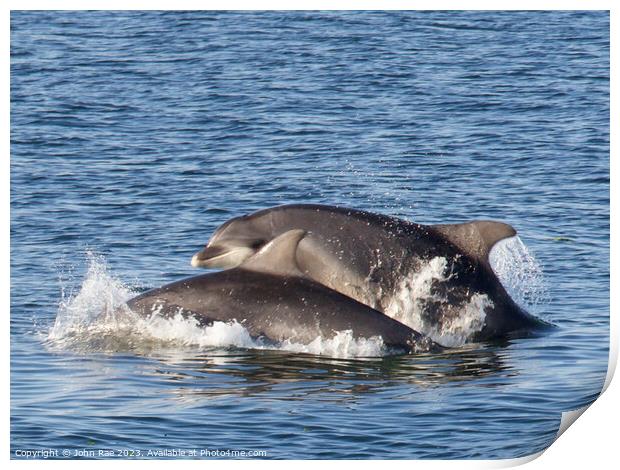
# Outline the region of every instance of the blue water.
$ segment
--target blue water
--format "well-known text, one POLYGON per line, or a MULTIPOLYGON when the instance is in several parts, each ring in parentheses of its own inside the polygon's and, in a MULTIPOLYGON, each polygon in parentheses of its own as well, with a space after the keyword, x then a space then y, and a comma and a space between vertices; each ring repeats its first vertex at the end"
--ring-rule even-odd
POLYGON ((48 12, 11 13, 11 454, 26 449, 127 451, 134 458, 162 449, 259 450, 271 458, 507 458, 527 455, 550 446, 558 428, 561 412, 583 406, 597 398, 606 375, 609 337, 609 15, 605 12, 328 12, 218 13, 196 12, 48 12), (202 346, 136 338, 128 343, 111 331, 103 339, 66 347, 49 337, 56 318, 80 291, 95 303, 124 287, 140 290, 196 274, 188 260, 204 245, 215 228, 229 218, 269 206, 294 202, 338 204, 399 216, 421 223, 444 223, 486 218, 511 222, 542 267, 547 290, 535 313, 559 326, 543 336, 458 347, 440 355, 337 358, 286 351, 202 346))

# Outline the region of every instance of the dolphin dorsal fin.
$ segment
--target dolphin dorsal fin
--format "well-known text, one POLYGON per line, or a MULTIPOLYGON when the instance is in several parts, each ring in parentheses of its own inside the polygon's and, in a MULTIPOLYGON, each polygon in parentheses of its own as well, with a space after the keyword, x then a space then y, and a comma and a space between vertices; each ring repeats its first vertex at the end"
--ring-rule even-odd
POLYGON ((300 229, 294 229, 281 234, 268 243, 255 254, 240 265, 240 268, 256 271, 266 272, 275 274, 304 276, 297 264, 296 253, 299 242, 305 236, 306 232, 300 229))
POLYGON ((518 233, 511 225, 500 222, 483 220, 459 224, 444 224, 432 226, 448 240, 469 255, 476 258, 485 263, 488 263, 489 254, 494 245, 501 240, 514 236, 518 233))

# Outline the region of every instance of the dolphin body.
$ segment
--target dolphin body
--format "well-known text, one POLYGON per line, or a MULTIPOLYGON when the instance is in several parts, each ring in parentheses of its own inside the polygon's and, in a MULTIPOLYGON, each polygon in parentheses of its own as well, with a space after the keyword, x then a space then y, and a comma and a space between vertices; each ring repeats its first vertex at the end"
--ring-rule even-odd
POLYGON ((381 337, 385 346, 407 352, 423 352, 441 349, 433 341, 403 324, 371 308, 308 278, 300 271, 295 256, 299 242, 304 236, 304 230, 291 230, 276 237, 235 268, 215 273, 200 275, 169 284, 146 292, 128 301, 126 306, 137 315, 149 316, 155 313, 165 316, 174 316, 179 313, 196 318, 201 325, 209 325, 216 321, 228 322, 234 320, 243 325, 252 337, 274 342, 290 341, 296 343, 308 344, 318 337, 325 339, 333 338, 337 332, 350 330, 355 339, 381 337))
POLYGON ((483 220, 460 224, 424 225, 380 214, 334 206, 297 204, 273 207, 229 220, 218 228, 205 247, 192 258, 192 266, 208 268, 229 268, 237 266, 281 234, 299 228, 307 233, 297 246, 296 265, 305 276, 377 310, 400 319, 397 306, 408 281, 413 280, 433 259, 445 264, 442 275, 430 280, 428 296, 417 303, 421 322, 430 328, 453 323, 459 319, 468 303, 477 296, 485 296, 488 301, 484 306, 484 322, 467 340, 482 341, 526 331, 548 325, 520 308, 508 294, 490 266, 488 257, 491 249, 499 241, 516 235, 516 230, 508 224, 483 220))

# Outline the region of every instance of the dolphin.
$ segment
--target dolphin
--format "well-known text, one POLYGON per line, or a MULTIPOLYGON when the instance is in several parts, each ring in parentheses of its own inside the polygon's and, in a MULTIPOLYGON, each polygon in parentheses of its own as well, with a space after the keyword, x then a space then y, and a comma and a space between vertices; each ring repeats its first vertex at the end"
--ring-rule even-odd
POLYGON ((273 342, 291 341, 297 343, 308 344, 318 337, 329 339, 335 336, 337 332, 350 331, 355 339, 380 336, 386 347, 407 352, 436 351, 441 347, 418 332, 367 306, 308 278, 300 271, 296 258, 297 246, 306 233, 302 230, 296 229, 279 234, 237 267, 228 270, 191 277, 141 294, 128 301, 126 305, 133 312, 142 316, 149 316, 155 312, 165 316, 173 316, 179 313, 196 318, 201 325, 209 325, 216 321, 229 322, 235 320, 246 328, 251 336, 273 342))
POLYGON ((424 225, 385 215, 342 207, 308 204, 294 204, 273 207, 229 220, 217 229, 204 249, 194 255, 190 264, 196 267, 211 268, 231 268, 239 265, 280 234, 295 229, 308 232, 298 245, 296 256, 297 265, 305 276, 424 332, 459 329, 466 309, 475 302, 483 312, 477 324, 469 325, 466 341, 482 341, 528 331, 548 324, 525 311, 514 302, 491 268, 488 256, 493 246, 499 241, 517 235, 512 226, 501 222, 482 220, 459 224, 424 225), (415 319, 404 311, 413 309, 417 312, 415 319))

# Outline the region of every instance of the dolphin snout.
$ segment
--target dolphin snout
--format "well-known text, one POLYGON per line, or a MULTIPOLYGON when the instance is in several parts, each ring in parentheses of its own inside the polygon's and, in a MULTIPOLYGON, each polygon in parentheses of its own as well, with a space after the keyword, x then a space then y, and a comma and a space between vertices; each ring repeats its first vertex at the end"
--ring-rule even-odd
POLYGON ((204 249, 194 254, 191 260, 191 265, 194 267, 202 267, 204 263, 208 261, 209 257, 207 253, 207 248, 204 249))
POLYGON ((192 267, 213 268, 219 268, 228 269, 238 266, 249 257, 254 254, 256 250, 244 246, 230 247, 216 244, 214 245, 209 245, 194 255, 191 260, 192 267))
POLYGON ((191 265, 194 267, 204 267, 208 268, 213 267, 219 267, 213 264, 217 264, 217 259, 222 256, 226 254, 229 250, 227 250, 222 247, 216 246, 218 245, 212 246, 206 246, 206 247, 194 254, 191 260, 191 265))
POLYGON ((200 256, 200 253, 202 252, 199 252, 194 255, 193 256, 191 260, 191 266, 194 267, 200 267, 201 265, 202 260, 200 256))

